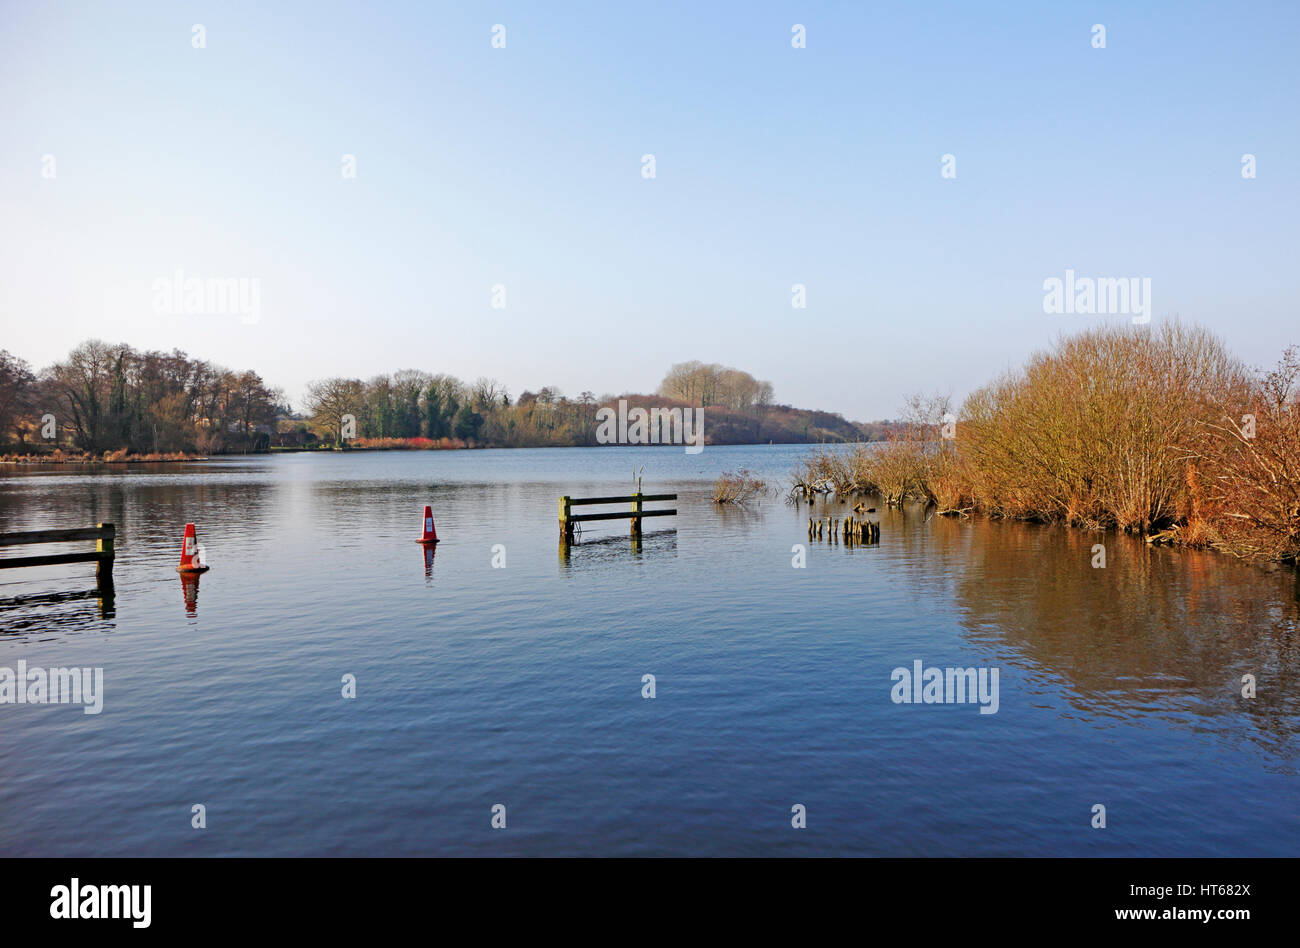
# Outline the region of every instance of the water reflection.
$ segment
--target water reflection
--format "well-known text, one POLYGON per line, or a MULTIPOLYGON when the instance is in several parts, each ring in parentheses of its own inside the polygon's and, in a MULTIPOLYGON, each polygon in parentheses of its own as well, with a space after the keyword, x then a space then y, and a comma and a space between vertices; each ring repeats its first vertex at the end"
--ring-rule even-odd
POLYGON ((677 554, 677 529, 671 529, 628 535, 610 535, 579 541, 567 542, 561 537, 558 544, 558 563, 566 569, 608 565, 619 560, 640 561, 646 556, 667 558, 677 554))
POLYGON ((105 588, 16 596, 0 599, 0 635, 13 636, 21 640, 39 634, 39 638, 49 638, 52 631, 56 630, 61 633, 102 628, 101 620, 111 620, 116 618, 115 598, 109 585, 105 588))
POLYGON ((1294 760, 1300 725, 1300 692, 1291 685, 1300 669, 1300 613, 1292 574, 1236 564, 1214 554, 1153 548, 1133 537, 1030 525, 940 521, 929 523, 926 537, 905 534, 904 543, 924 545, 954 567, 954 592, 971 639, 1012 648, 1017 659, 1043 676, 1042 691, 1059 689, 1082 719, 1158 717, 1249 739, 1275 754, 1294 760), (1257 678, 1257 697, 1242 697, 1243 675, 1257 678), (1105 567, 1093 567, 1097 543, 1106 547, 1105 567))
POLYGON ((729 526, 753 526, 758 524, 763 520, 764 512, 763 507, 731 504, 713 504, 712 508, 716 513, 720 522, 729 526))
POLYGON ((433 797, 455 812, 471 812, 484 785, 546 801, 520 853, 740 855, 769 850, 771 803, 817 785, 830 833, 801 854, 1098 854, 1061 807, 1100 781, 1115 796, 1151 802, 1107 837, 1108 852, 1205 855, 1235 848, 1270 856, 1295 851, 1294 781, 1298 612, 1294 572, 1255 570, 1218 557, 1154 550, 1129 538, 1020 524, 939 518, 916 506, 854 515, 881 522, 879 544, 807 543, 807 517, 854 513, 843 503, 785 506, 776 497, 742 510, 709 503, 713 469, 759 468, 769 451, 711 450, 699 460, 659 451, 646 463, 693 467, 654 488, 679 493, 679 516, 636 539, 616 520, 563 547, 553 568, 557 495, 601 496, 626 491, 627 449, 441 452, 274 457, 150 475, 0 476, 0 531, 117 522, 119 618, 104 622, 96 593, 44 593, 89 584, 85 565, 0 591, 42 594, 0 601, 1 647, 48 665, 114 661, 113 741, 94 739, 81 715, 32 715, 0 732, 0 758, 48 763, 0 781, 0 852, 30 854, 185 855, 188 837, 159 826, 155 814, 174 804, 175 787, 198 781, 240 809, 217 844, 219 855, 335 854, 344 836, 371 854, 485 854, 481 826, 410 820, 433 797), (914 660, 1002 667, 1001 711, 994 716, 897 708, 886 700, 888 669, 914 660), (198 577, 180 577, 189 634, 177 635, 175 564, 183 524, 193 520, 216 565, 198 617, 198 577), (670 665, 694 697, 667 720, 627 687, 643 669, 670 665), (392 695, 361 728, 329 687, 346 666, 392 695), (446 549, 432 589, 436 547, 420 547, 425 585, 410 560, 423 504, 431 502, 446 549), (338 741, 384 766, 334 770, 320 749, 338 741), (232 691, 227 683, 272 655, 273 687, 232 691), (625 761, 653 743, 660 780, 628 780, 625 761), (580 816, 591 799, 608 799, 610 818, 595 830, 580 816), (87 798, 60 760, 95 775, 99 792, 87 798), (510 548, 508 584, 487 554, 498 542, 510 548), (1240 675, 1257 675, 1258 698, 1240 697, 1240 675), (1093 543, 1107 545, 1107 568, 1092 569, 1093 543), (806 569, 791 568, 794 544, 807 544, 806 569), (572 687, 519 687, 561 675, 572 687))
POLYGON ((197 603, 199 588, 200 574, 196 572, 182 572, 178 573, 180 579, 184 604, 187 617, 195 617, 197 613, 197 603))

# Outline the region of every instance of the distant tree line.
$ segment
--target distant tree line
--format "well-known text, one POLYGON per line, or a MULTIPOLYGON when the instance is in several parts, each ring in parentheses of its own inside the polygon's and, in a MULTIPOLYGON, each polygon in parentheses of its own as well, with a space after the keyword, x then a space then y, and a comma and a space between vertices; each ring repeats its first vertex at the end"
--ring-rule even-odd
POLYGON ((36 373, 24 360, 0 350, 0 440, 20 449, 50 445, 87 453, 210 453, 266 450, 283 406, 281 392, 268 387, 254 371, 236 371, 189 357, 179 350, 141 352, 128 345, 91 340, 76 347, 66 359, 36 373))
POLYGON ((708 443, 857 441, 884 438, 890 423, 855 424, 834 413, 809 411, 774 404, 772 384, 739 370, 715 364, 684 362, 672 366, 654 395, 596 396, 589 390, 572 399, 553 386, 524 392, 513 400, 504 384, 486 377, 467 383, 451 375, 405 370, 364 380, 334 377, 309 384, 306 409, 323 440, 338 445, 351 442, 364 447, 398 447, 401 440, 411 447, 474 445, 503 447, 596 445, 596 411, 623 398, 640 407, 700 406, 706 410, 705 435, 708 443))
POLYGON ((336 377, 310 382, 305 410, 326 440, 338 444, 354 440, 365 446, 370 441, 414 440, 508 447, 529 446, 565 446, 595 444, 595 396, 587 391, 576 399, 567 398, 551 386, 537 392, 525 391, 514 401, 503 383, 484 377, 468 383, 453 376, 408 369, 389 375, 378 375, 366 381, 336 377))
POLYGON ((510 404, 505 389, 492 379, 481 379, 468 385, 453 376, 407 369, 388 375, 376 376, 367 381, 337 377, 311 382, 308 387, 306 407, 314 422, 330 440, 336 443, 351 439, 429 439, 458 438, 465 441, 480 440, 486 414, 510 404))
POLYGON ((760 415, 773 403, 773 388, 770 382, 757 380, 747 372, 715 364, 707 364, 696 361, 676 363, 670 369, 659 387, 658 394, 690 404, 705 407, 719 407, 735 411, 753 410, 760 415))
POLYGON ((180 352, 138 351, 129 345, 90 340, 76 347, 65 359, 39 371, 8 352, 0 350, 0 445, 26 453, 59 449, 99 455, 256 452, 281 447, 351 446, 355 447, 584 446, 597 444, 597 410, 622 398, 639 407, 693 407, 705 409, 705 438, 711 444, 767 442, 841 442, 884 438, 890 423, 855 424, 834 413, 803 410, 774 403, 772 385, 743 371, 715 364, 684 362, 671 366, 655 394, 598 397, 589 390, 570 398, 551 385, 513 398, 503 383, 483 376, 469 383, 449 374, 408 369, 367 379, 335 377, 310 382, 302 415, 295 415, 282 394, 251 370, 231 370, 180 352))

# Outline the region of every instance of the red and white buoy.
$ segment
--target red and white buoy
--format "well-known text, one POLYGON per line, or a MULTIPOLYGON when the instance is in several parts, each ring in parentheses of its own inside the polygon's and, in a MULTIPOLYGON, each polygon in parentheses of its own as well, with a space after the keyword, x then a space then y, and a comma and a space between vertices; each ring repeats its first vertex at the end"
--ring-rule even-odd
POLYGON ((202 563, 198 553, 196 528, 193 522, 186 524, 184 531, 183 542, 180 563, 176 568, 179 573, 198 573, 209 570, 208 566, 202 563))
POLYGON ((427 504, 424 508, 423 525, 422 537, 415 542, 426 545, 431 545, 439 542, 434 523, 431 506, 427 504))

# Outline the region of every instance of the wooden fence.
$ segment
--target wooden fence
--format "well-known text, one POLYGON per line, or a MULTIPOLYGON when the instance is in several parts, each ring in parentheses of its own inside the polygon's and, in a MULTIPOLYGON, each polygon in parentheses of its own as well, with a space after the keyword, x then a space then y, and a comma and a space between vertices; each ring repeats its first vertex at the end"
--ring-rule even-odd
POLYGON ((96 562, 96 585, 101 589, 111 589, 114 557, 115 526, 111 523, 99 523, 96 527, 55 530, 34 531, 0 534, 0 547, 67 542, 96 539, 96 550, 90 551, 0 558, 0 569, 5 569, 86 562, 96 562))
POLYGON ((639 535, 642 529, 641 522, 643 518, 676 515, 676 509, 658 510, 645 510, 642 505, 648 502, 676 500, 677 494, 643 494, 638 492, 630 495, 621 496, 586 498, 573 498, 567 495, 559 497, 559 518, 560 538, 566 542, 573 541, 575 524, 583 522, 631 518, 631 535, 639 535), (615 511, 585 514, 573 514, 570 509, 575 506, 610 504, 630 503, 630 511, 615 511))

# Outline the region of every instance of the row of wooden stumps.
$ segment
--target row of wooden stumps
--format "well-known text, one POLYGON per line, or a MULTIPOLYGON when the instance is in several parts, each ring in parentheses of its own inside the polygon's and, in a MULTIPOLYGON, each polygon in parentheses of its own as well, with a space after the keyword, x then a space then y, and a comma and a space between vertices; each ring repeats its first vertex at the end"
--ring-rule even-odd
POLYGON ((841 538, 844 542, 877 543, 880 538, 880 524, 877 522, 848 517, 842 519, 829 517, 808 520, 808 533, 809 539, 828 537, 832 539, 841 538))

